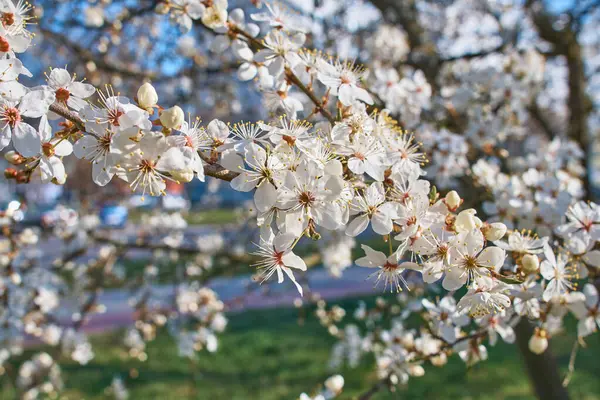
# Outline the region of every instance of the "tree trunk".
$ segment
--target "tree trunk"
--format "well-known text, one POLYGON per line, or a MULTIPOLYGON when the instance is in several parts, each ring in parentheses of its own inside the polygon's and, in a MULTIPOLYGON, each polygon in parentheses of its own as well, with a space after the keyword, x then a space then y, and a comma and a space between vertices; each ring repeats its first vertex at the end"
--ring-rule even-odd
POLYGON ((532 353, 529 349, 528 343, 534 331, 534 329, 530 322, 522 318, 515 328, 518 345, 526 368, 537 397, 541 400, 568 400, 569 396, 567 391, 562 384, 562 379, 555 359, 551 352, 550 346, 544 353, 539 355, 532 353))

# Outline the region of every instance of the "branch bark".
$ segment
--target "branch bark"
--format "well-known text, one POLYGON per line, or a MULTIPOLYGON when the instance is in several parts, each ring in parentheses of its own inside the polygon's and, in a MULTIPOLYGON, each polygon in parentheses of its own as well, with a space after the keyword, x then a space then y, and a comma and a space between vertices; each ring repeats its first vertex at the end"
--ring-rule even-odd
POLYGON ((532 353, 529 349, 529 340, 534 332, 534 328, 528 320, 522 318, 515 328, 517 343, 521 353, 523 360, 537 396, 540 400, 568 400, 569 396, 567 390, 562 386, 562 381, 556 361, 549 348, 543 353, 539 355, 532 353))
MULTIPOLYGON (((535 0, 528 0, 525 5, 528 10, 541 38, 553 45, 553 54, 564 56, 567 62, 569 94, 567 103, 569 108, 568 131, 568 137, 578 143, 586 155, 589 145, 588 117, 591 107, 591 103, 586 92, 586 79, 581 46, 578 39, 578 34, 572 22, 562 30, 555 29, 553 17, 545 9, 542 1, 535 0)), ((584 188, 587 198, 590 198, 589 168, 587 159, 584 159, 586 173, 583 178, 584 188)))

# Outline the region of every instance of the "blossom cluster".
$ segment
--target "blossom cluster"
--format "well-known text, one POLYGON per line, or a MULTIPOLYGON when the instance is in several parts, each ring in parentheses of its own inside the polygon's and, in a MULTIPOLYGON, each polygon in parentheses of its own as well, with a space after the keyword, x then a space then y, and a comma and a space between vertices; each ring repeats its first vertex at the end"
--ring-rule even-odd
MULTIPOLYGON (((64 184, 68 178, 63 162, 71 155, 91 163, 92 180, 101 187, 118 178, 144 196, 164 195, 167 181, 188 182, 208 176, 227 181, 234 190, 252 194, 252 211, 259 233, 250 257, 260 280, 292 281, 301 295, 307 290, 295 277, 312 265, 300 250, 307 239, 320 240, 319 260, 336 276, 352 264, 372 269, 375 284, 394 293, 410 288, 415 299, 392 309, 395 317, 386 329, 373 329, 388 303, 379 300, 372 313, 362 306, 355 316, 368 327, 364 336, 354 324, 339 330, 344 312, 318 310, 319 319, 340 341, 333 354, 355 365, 363 352, 374 353, 380 378, 395 384, 424 373, 423 361, 442 366, 453 351, 469 364, 486 359, 485 339, 493 346, 498 337, 509 343, 515 340, 514 326, 525 317, 537 325, 529 346, 533 352, 541 354, 569 311, 579 320, 578 335, 582 338, 598 330, 598 294, 592 280, 579 291, 578 280, 597 276, 600 208, 584 201, 583 152, 578 144, 558 138, 548 140, 528 134, 533 96, 542 90, 544 60, 536 49, 512 50, 496 58, 440 59, 443 70, 433 81, 408 55, 412 45, 404 31, 383 24, 369 38, 368 67, 311 49, 308 29, 280 4, 269 2, 247 18, 243 9, 229 9, 227 1, 174 0, 158 3, 155 10, 186 32, 198 23, 215 35, 209 50, 218 55, 228 52, 238 61, 237 78, 255 83, 269 120, 228 124, 216 118, 205 124, 198 118, 186 117, 182 107, 164 105, 151 82, 142 83, 133 99, 114 92, 110 85, 100 91, 62 68, 51 69, 44 85, 28 88, 18 78, 32 75, 17 57, 30 47, 29 7, 0 0, 0 11, 12 17, 1 19, 0 147, 10 165, 4 176, 21 184, 36 181, 64 184), (370 234, 382 243, 361 244, 363 254, 353 261, 352 247, 370 234), (407 319, 417 312, 428 322, 422 330, 409 329, 407 319), (509 140, 519 140, 525 151, 511 156, 509 140), (425 298, 441 288, 447 292, 437 302, 425 298)), ((195 249, 206 254, 188 266, 174 300, 176 319, 148 305, 151 284, 140 289, 135 304, 143 318, 127 333, 126 342, 132 355, 144 357, 145 341, 151 340, 159 327, 166 325, 177 336, 181 355, 191 357, 199 349, 217 350, 217 336, 225 327, 224 306, 213 291, 190 278, 205 273, 224 244, 220 236, 200 239, 195 249)), ((36 303, 35 313, 46 314, 58 306, 58 290, 48 290, 38 283, 60 279, 53 269, 26 269, 34 254, 14 251, 4 253, 2 291, 26 292, 29 306, 9 307, 5 313, 20 324, 36 303)), ((24 332, 58 345, 81 364, 93 358, 91 346, 81 331, 32 322, 23 325, 24 332)), ((122 243, 110 241, 94 262, 76 270, 76 289, 102 285, 94 270, 112 273, 122 243)), ((154 220, 149 227, 167 249, 177 253, 187 239, 174 223, 161 233, 165 221, 154 220)), ((56 228, 79 251, 95 222, 84 217, 56 228)), ((36 233, 26 230, 10 239, 10 246, 35 247, 36 233)), ((97 9, 87 8, 87 23, 99 27, 105 22, 97 9)), ((343 386, 336 380, 321 397, 332 398, 343 386)), ((36 362, 48 370, 53 363, 44 357, 36 362)), ((156 269, 148 267, 146 276, 151 283, 156 269)), ((248 251, 243 246, 235 256, 246 258, 248 251)))

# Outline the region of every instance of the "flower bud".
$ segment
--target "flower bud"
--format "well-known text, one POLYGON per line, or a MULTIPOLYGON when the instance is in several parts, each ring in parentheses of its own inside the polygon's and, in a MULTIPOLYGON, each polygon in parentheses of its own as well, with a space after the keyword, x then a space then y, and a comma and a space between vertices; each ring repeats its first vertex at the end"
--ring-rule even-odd
POLYGON ((501 239, 506 234, 507 228, 505 224, 498 222, 484 226, 482 231, 487 241, 496 241, 501 239))
POLYGON ((411 366, 410 366, 408 371, 411 376, 418 377, 424 376, 425 372, 424 368, 420 365, 413 365, 411 366))
POLYGON ((160 2, 155 8, 155 12, 158 14, 165 15, 169 13, 170 9, 170 5, 168 3, 160 2))
POLYGON ((528 343, 530 351, 538 355, 543 353, 547 349, 548 345, 548 340, 546 336, 546 332, 543 330, 536 329, 535 333, 533 334, 528 343))
POLYGON ((9 152, 5 153, 4 157, 10 164, 15 165, 19 165, 23 163, 24 159, 25 158, 18 153, 14 151, 7 151, 9 152))
POLYGON ((97 27, 95 28, 101 27, 104 23, 104 10, 100 7, 87 7, 84 11, 84 22, 85 26, 90 27, 97 27))
POLYGON ((447 363, 447 357, 445 353, 442 353, 437 356, 431 358, 430 361, 434 366, 439 367, 443 366, 444 365, 447 363))
POLYGON ((187 169, 180 170, 176 170, 170 171, 172 178, 179 182, 191 182, 194 177, 194 173, 192 169, 190 168, 185 168, 187 169))
POLYGON ((482 226, 482 222, 479 218, 475 216, 476 210, 472 209, 468 209, 463 211, 458 214, 454 223, 454 226, 457 233, 465 232, 469 232, 473 230, 482 226))
POLYGON ((211 29, 219 28, 225 26, 228 17, 227 8, 222 8, 216 4, 213 4, 213 6, 206 8, 206 9, 201 19, 202 23, 207 27, 211 29))
POLYGON ((16 169, 12 168, 6 168, 4 172, 4 175, 6 179, 13 179, 17 178, 18 174, 18 172, 16 169))
POLYGON ((160 114, 160 120, 162 124, 165 128, 172 129, 178 129, 184 121, 184 113, 182 109, 178 106, 173 107, 165 110, 160 114))
POLYGON ((137 94, 137 99, 139 106, 149 112, 157 104, 158 100, 158 96, 156 91, 154 87, 150 83, 146 82, 138 89, 137 94))
POLYGON ((456 211, 457 208, 462 204, 463 200, 462 200, 457 192, 453 190, 448 193, 445 197, 444 202, 448 208, 449 211, 456 211))
POLYGON ((536 273, 539 269, 540 263, 539 259, 536 255, 530 254, 526 254, 522 257, 521 262, 521 266, 524 272, 528 274, 536 273))
POLYGON ((341 393, 344 385, 344 380, 343 376, 339 375, 335 375, 330 377, 326 380, 324 386, 325 384, 326 389, 333 393, 337 395, 337 394, 341 393))

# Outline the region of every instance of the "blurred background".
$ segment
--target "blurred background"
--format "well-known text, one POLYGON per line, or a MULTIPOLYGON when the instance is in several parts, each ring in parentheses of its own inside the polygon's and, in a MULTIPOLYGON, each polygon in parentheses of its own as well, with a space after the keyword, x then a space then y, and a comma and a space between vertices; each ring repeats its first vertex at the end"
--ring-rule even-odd
MULTIPOLYGON (((397 92, 386 105, 403 126, 434 148, 441 139, 432 130, 466 142, 465 162, 473 161, 482 152, 494 152, 499 140, 518 151, 535 151, 536 145, 527 140, 533 131, 549 142, 557 138, 575 140, 585 150, 585 183, 595 196, 600 189, 600 143, 597 139, 600 95, 600 1, 570 0, 283 0, 279 3, 305 26, 308 35, 307 46, 383 71, 367 78, 378 84, 391 86, 405 78, 412 88, 397 92), (519 75, 511 68, 512 59, 524 58, 529 73, 537 76, 532 83, 497 79, 500 75, 519 75), (469 92, 474 86, 489 105, 484 118, 469 110, 469 92), (464 78, 476 70, 490 86, 464 78), (459 115, 448 123, 447 113, 459 115), (518 97, 519 110, 510 108, 518 97)), ((180 359, 181 348, 161 330, 148 345, 132 353, 133 346, 123 349, 123 334, 132 312, 126 301, 132 288, 108 290, 102 302, 109 311, 89 324, 93 344, 102 350, 84 367, 73 362, 64 367, 65 384, 69 389, 64 398, 99 399, 126 393, 133 399, 272 399, 295 398, 337 371, 347 379, 343 399, 356 397, 376 381, 370 359, 355 367, 329 365, 333 340, 313 314, 320 298, 342 303, 347 311, 358 308, 360 302, 375 303, 372 286, 364 272, 351 266, 340 279, 332 271, 316 266, 304 279, 311 293, 299 301, 291 285, 256 290, 251 266, 217 259, 209 283, 227 305, 229 323, 215 353, 202 353, 196 360, 180 359)), ((180 105, 186 112, 207 122, 216 117, 226 122, 265 120, 264 99, 251 82, 238 80, 238 63, 232 53, 215 51, 215 33, 195 22, 189 32, 154 11, 163 0, 34 0, 36 44, 21 59, 38 80, 23 81, 28 87, 41 83, 47 66, 62 67, 100 88, 109 83, 114 91, 133 97, 141 84, 148 80, 158 89, 160 105, 180 105)), ((118 237, 138 237, 143 228, 181 224, 184 241, 219 233, 233 247, 243 234, 248 244, 255 237, 244 211, 251 197, 230 189, 227 182, 208 179, 206 185, 195 180, 186 186, 170 183, 165 198, 138 197, 119 179, 100 189, 90 180, 90 165, 71 157, 66 165, 69 176, 66 186, 0 182, 0 201, 3 206, 19 203, 23 224, 47 230, 74 210, 97 210, 102 226, 118 237)), ((515 347, 500 344, 490 350, 490 360, 469 370, 456 358, 446 367, 412 380, 406 388, 394 394, 379 393, 375 399, 410 397, 480 399, 531 398, 532 392, 515 347)), ((121 273, 130 278, 152 275, 153 291, 168 292, 180 277, 174 265, 187 265, 188 259, 154 262, 155 252, 142 248, 121 261, 121 273)), ((581 354, 570 390, 573 398, 600 399, 599 343, 589 342, 590 350, 581 354)), ((555 351, 560 365, 568 365, 571 337, 558 338, 555 351)), ((229 1, 229 9, 240 8, 250 16, 263 1, 229 1)), ((461 184, 461 171, 448 172, 438 166, 435 174, 449 182, 461 184)), ((52 254, 52 241, 42 242, 43 253, 52 254)))

